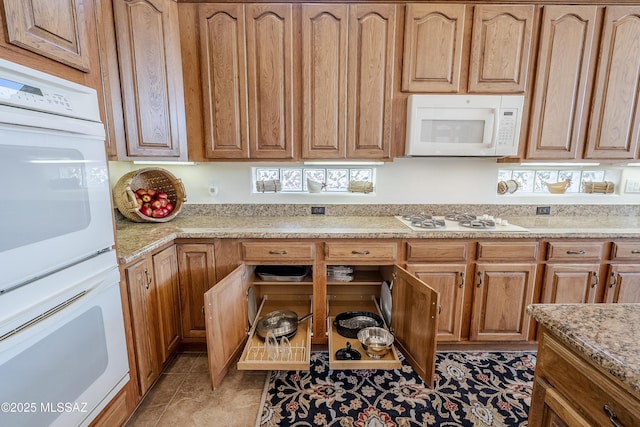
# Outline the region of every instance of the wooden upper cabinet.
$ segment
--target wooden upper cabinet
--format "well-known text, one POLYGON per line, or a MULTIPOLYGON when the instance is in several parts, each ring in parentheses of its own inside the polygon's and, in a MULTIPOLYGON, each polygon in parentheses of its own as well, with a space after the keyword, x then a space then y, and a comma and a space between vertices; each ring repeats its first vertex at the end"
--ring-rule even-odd
POLYGON ((323 158, 344 158, 346 154, 347 114, 347 63, 348 5, 326 5, 304 4, 301 11, 302 45, 302 155, 304 159, 323 158))
MULTIPOLYGON (((4 0, 7 33, 9 42, 16 45, 70 66, 85 72, 90 71, 90 62, 89 43, 86 22, 93 17, 85 15, 84 0, 4 0)), ((90 13, 92 8, 87 9, 90 13)))
POLYGON ((187 155, 182 75, 177 8, 177 2, 170 0, 113 0, 117 47, 119 59, 127 142, 119 150, 119 159, 123 160, 141 158, 169 158, 173 160, 186 160, 187 155))
POLYGON ((249 150, 251 159, 292 159, 294 155, 294 134, 293 111, 294 78, 293 61, 294 57, 293 46, 293 17, 292 4, 248 4, 246 8, 246 17, 249 126, 249 150))
POLYGON ((291 4, 262 4, 217 3, 200 5, 198 12, 200 34, 204 127, 204 158, 211 159, 292 159, 294 155, 294 97, 293 8, 291 4))
POLYGON ((465 25, 465 5, 461 4, 448 5, 442 4, 418 4, 411 3, 406 5, 405 19, 402 87, 403 91, 418 92, 459 92, 460 84, 463 50, 463 44, 465 25))
POLYGON ((406 4, 402 86, 403 91, 454 93, 458 92, 481 93, 525 93, 532 37, 535 5, 479 5, 473 6, 461 4, 406 4), (466 23, 467 15, 473 9, 473 24, 466 23), (471 46, 469 52, 468 41, 469 37, 471 46), (468 82, 463 81, 468 74, 468 82))
POLYGON ((521 93, 526 90, 526 84, 533 27, 534 5, 479 5, 475 7, 469 67, 469 73, 468 92, 521 93))
POLYGON ((393 78, 395 47, 396 19, 396 6, 391 4, 367 5, 351 4, 349 11, 349 53, 348 76, 348 94, 347 159, 387 159, 391 157, 393 78))
POLYGON ((302 155, 304 159, 337 158, 368 159, 389 159, 392 128, 392 100, 396 22, 396 5, 371 5, 320 5, 304 4, 302 8, 302 155))
POLYGON ((538 55, 538 61, 531 112, 529 142, 526 158, 531 159, 575 159, 581 157, 586 138, 587 118, 591 85, 591 71, 596 60, 596 49, 597 45, 594 41, 597 11, 597 6, 545 6, 543 12, 538 55))
POLYGON ((638 157, 638 147, 640 119, 639 115, 640 77, 640 6, 612 6, 605 9, 601 48, 594 92, 593 105, 585 158, 594 159, 633 159, 638 157))
POLYGON ((200 4, 198 14, 200 34, 204 126, 205 130, 204 143, 204 157, 210 159, 224 158, 233 159, 245 159, 249 157, 248 142, 248 128, 245 17, 244 5, 232 3, 200 4))

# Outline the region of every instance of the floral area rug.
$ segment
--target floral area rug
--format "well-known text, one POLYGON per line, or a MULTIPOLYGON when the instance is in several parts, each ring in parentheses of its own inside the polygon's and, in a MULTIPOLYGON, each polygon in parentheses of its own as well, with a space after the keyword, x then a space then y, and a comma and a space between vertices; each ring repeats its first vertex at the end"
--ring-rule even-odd
POLYGON ((273 371, 269 373, 263 395, 262 408, 256 423, 256 427, 289 426, 386 427, 431 426, 526 426, 537 354, 528 352, 437 352, 435 388, 429 389, 406 361, 402 360, 402 368, 394 370, 329 370, 327 352, 314 352, 311 356, 311 369, 307 371, 273 371))

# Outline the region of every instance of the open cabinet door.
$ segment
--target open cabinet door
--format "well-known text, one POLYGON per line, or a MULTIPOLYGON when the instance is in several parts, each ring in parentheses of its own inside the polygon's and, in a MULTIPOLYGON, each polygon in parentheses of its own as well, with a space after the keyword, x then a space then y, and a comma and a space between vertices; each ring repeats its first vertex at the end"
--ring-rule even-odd
POLYGON ((397 345, 407 360, 428 386, 433 387, 435 367, 438 319, 439 293, 417 278, 402 268, 396 265, 394 269, 395 276, 393 284, 392 295, 393 302, 392 306, 391 327, 395 337, 397 345))
POLYGON ((206 335, 209 369, 211 380, 212 388, 217 387, 220 383, 234 360, 234 356, 241 350, 247 337, 246 331, 248 323, 246 298, 247 282, 247 273, 245 265, 241 265, 205 293, 204 298, 206 335))

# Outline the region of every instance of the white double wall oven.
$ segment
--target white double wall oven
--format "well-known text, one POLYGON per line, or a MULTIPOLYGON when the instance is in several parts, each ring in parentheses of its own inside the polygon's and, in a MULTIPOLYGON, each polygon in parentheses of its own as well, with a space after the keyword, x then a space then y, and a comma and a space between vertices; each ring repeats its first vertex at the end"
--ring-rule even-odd
POLYGON ((129 380, 128 365, 117 261, 115 253, 111 198, 104 141, 104 127, 100 120, 95 90, 0 59, 0 181, 3 187, 0 197, 0 368, 0 425, 23 426, 87 426, 129 380))

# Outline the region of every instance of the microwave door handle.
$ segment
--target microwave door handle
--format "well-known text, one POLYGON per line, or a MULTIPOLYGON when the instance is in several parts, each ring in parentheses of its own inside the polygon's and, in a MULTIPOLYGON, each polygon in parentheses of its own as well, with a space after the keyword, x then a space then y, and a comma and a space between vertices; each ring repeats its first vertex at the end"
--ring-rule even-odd
POLYGON ((493 148, 497 146, 498 133, 499 127, 499 117, 500 109, 498 108, 494 108, 494 116, 493 131, 490 148, 493 148))

